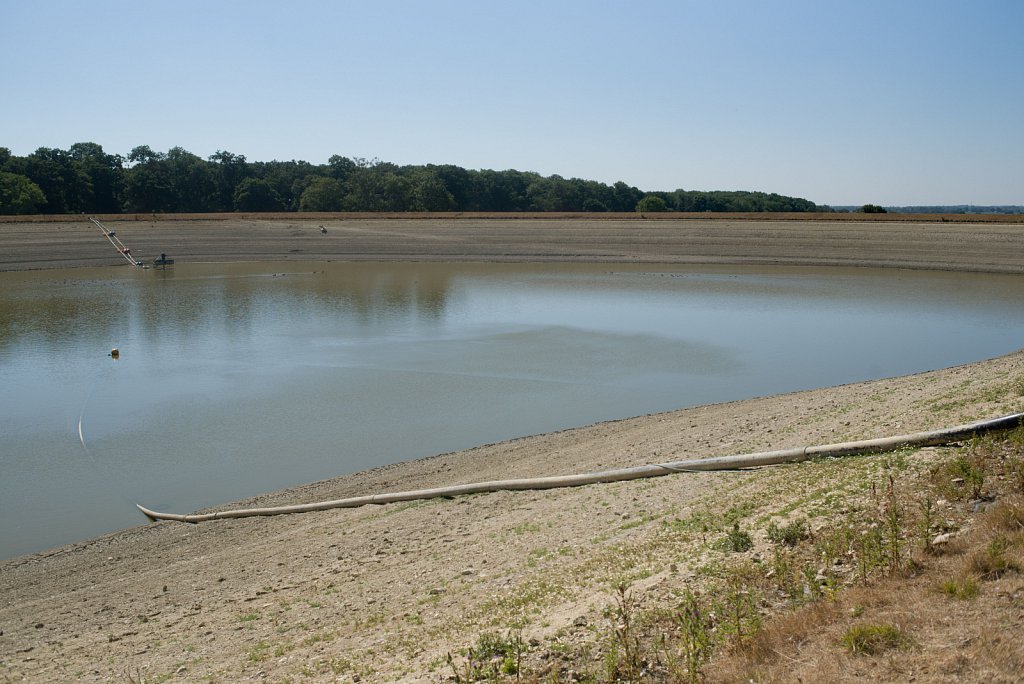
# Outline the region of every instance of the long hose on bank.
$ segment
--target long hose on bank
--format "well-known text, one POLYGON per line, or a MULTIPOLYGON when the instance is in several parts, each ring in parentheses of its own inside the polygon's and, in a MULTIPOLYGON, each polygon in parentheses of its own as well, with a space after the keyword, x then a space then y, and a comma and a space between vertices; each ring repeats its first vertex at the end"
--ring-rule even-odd
POLYGON ((882 438, 747 454, 687 460, 580 474, 471 483, 438 488, 360 496, 337 500, 285 506, 229 510, 210 513, 185 515, 157 512, 135 504, 152 521, 166 520, 196 523, 219 519, 277 515, 359 507, 370 504, 384 504, 490 492, 552 489, 664 476, 681 472, 730 470, 798 462, 821 457, 835 457, 892 451, 903 448, 945 445, 966 440, 990 432, 1012 430, 1022 425, 1024 413, 1016 413, 994 419, 936 430, 882 438))

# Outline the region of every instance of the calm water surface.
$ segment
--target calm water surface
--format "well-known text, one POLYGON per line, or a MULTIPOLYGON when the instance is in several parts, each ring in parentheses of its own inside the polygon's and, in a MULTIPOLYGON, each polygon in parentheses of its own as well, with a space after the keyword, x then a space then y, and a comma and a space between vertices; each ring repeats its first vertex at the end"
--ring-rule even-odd
POLYGON ((668 409, 909 373, 977 360, 1016 350, 1024 339, 1024 277, 892 271, 731 267, 287 263, 283 264, 179 265, 161 272, 119 268, 0 274, 0 557, 9 557, 145 522, 132 504, 185 512, 293 484, 523 435, 668 409))

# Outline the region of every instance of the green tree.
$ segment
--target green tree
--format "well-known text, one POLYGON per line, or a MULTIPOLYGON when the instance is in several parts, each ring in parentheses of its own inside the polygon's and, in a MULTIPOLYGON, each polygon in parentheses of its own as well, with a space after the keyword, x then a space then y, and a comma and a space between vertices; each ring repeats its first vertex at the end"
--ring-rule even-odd
POLYGON ((240 182, 235 191, 234 200, 234 211, 252 212, 281 211, 284 207, 281 198, 270 183, 263 179, 246 178, 240 182))
POLYGON ((443 185, 452 198, 454 204, 451 210, 466 210, 472 190, 471 173, 464 168, 452 165, 442 165, 438 166, 428 165, 427 167, 443 185))
POLYGON ((88 210, 92 195, 92 186, 88 175, 81 170, 67 151, 54 148, 40 148, 26 157, 11 157, 6 166, 6 170, 27 177, 43 191, 47 203, 39 209, 44 213, 53 214, 76 213, 88 210))
POLYGON ((377 160, 358 159, 354 159, 355 167, 349 171, 345 185, 347 193, 343 209, 351 211, 379 212, 383 211, 402 212, 414 209, 414 185, 398 166, 377 160))
POLYGON ((282 209, 289 211, 298 211, 299 197, 313 179, 317 177, 318 168, 307 162, 301 161, 274 161, 269 162, 257 162, 250 164, 250 172, 257 178, 264 180, 271 186, 282 202, 282 209))
POLYGON ((173 211, 176 203, 175 193, 169 169, 165 163, 167 155, 153 151, 149 145, 140 145, 132 149, 127 156, 130 167, 124 175, 123 204, 125 210, 129 212, 164 212, 173 211))
POLYGON ((425 211, 438 212, 451 211, 456 208, 456 201, 443 182, 433 170, 419 167, 408 176, 411 184, 411 209, 415 211, 425 211))
POLYGON ((870 204, 866 204, 861 207, 860 211, 863 213, 887 213, 887 210, 883 207, 878 205, 870 204))
POLYGON ((639 200, 636 205, 636 211, 642 213, 665 212, 669 211, 669 206, 663 198, 657 195, 649 194, 639 200))
POLYGON ((106 153, 99 144, 88 142, 73 144, 69 149, 70 157, 82 172, 88 176, 92 189, 90 201, 84 210, 90 213, 120 213, 124 179, 124 159, 119 155, 106 153))
POLYGON ((311 182, 302 193, 299 203, 299 211, 306 212, 325 212, 342 211, 346 192, 344 183, 333 178, 319 177, 311 182))
POLYGON ((578 179, 567 180, 557 174, 546 178, 538 177, 527 187, 527 191, 532 210, 548 212, 570 212, 582 210, 582 199, 578 179))
POLYGON ((46 204, 46 198, 42 190, 26 176, 0 171, 0 214, 9 215, 17 215, 38 213, 39 209, 46 204))
POLYGON ((379 189, 379 195, 376 199, 374 211, 403 212, 413 210, 413 187, 408 178, 391 171, 387 171, 379 175, 376 185, 379 189))
POLYGON ((222 179, 215 165, 180 147, 174 147, 168 151, 164 163, 167 167, 174 197, 172 211, 191 212, 205 212, 231 210, 233 206, 233 185, 231 200, 225 205, 220 198, 223 188, 222 179))
POLYGON ((163 159, 164 155, 156 152, 148 145, 141 145, 133 148, 129 153, 127 159, 132 164, 142 164, 154 161, 159 161, 163 159))
POLYGON ((512 211, 528 211, 531 205, 528 189, 530 184, 541 178, 540 174, 510 170, 500 171, 486 170, 471 172, 471 191, 466 210, 499 212, 512 211))
POLYGON ((338 155, 332 155, 328 160, 328 164, 330 168, 330 175, 336 179, 344 182, 352 171, 357 167, 356 162, 349 158, 338 155))
POLYGON ((126 211, 131 212, 163 212, 172 211, 176 203, 174 189, 166 168, 159 163, 147 163, 134 166, 126 172, 124 185, 123 204, 126 211))
POLYGON ((217 199, 212 209, 218 211, 232 211, 234 204, 234 196, 237 185, 250 175, 245 155, 238 155, 225 151, 219 150, 214 154, 209 156, 209 161, 215 164, 213 176, 215 185, 217 189, 217 199))
POLYGON ((612 198, 609 203, 609 207, 612 211, 619 212, 629 212, 634 210, 637 204, 643 196, 643 192, 635 187, 629 186, 622 181, 618 181, 611 187, 612 198))

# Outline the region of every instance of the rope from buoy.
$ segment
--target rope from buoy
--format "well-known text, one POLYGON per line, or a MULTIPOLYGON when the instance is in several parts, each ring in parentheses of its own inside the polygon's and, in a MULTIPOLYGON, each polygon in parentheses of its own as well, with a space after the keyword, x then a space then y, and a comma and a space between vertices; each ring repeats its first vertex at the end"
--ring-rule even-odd
POLYGON ((866 440, 794 448, 782 450, 644 465, 621 469, 571 475, 491 481, 409 491, 361 496, 329 501, 273 507, 228 510, 211 513, 186 515, 157 512, 135 504, 152 521, 165 520, 197 523, 216 519, 279 515, 393 503, 491 492, 553 489, 664 476, 679 472, 696 472, 730 470, 798 462, 820 457, 838 457, 870 453, 881 453, 909 447, 937 446, 963 441, 974 436, 996 431, 1012 430, 1022 425, 1024 413, 1017 413, 990 420, 930 431, 866 440))

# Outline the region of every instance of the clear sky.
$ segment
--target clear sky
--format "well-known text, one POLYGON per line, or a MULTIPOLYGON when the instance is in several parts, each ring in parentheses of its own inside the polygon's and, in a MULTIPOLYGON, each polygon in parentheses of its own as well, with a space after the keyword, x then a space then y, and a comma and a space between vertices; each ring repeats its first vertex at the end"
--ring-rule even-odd
POLYGON ((513 169, 634 185, 646 190, 756 190, 798 196, 823 204, 1024 204, 1024 0, 854 0, 705 0, 699 1, 489 0, 0 0, 0 144, 23 156, 40 147, 67 148, 75 142, 97 142, 109 153, 126 154, 138 144, 162 151, 178 145, 202 157, 224 149, 254 161, 299 159, 321 164, 334 154, 407 164, 450 163, 468 168, 513 169))

